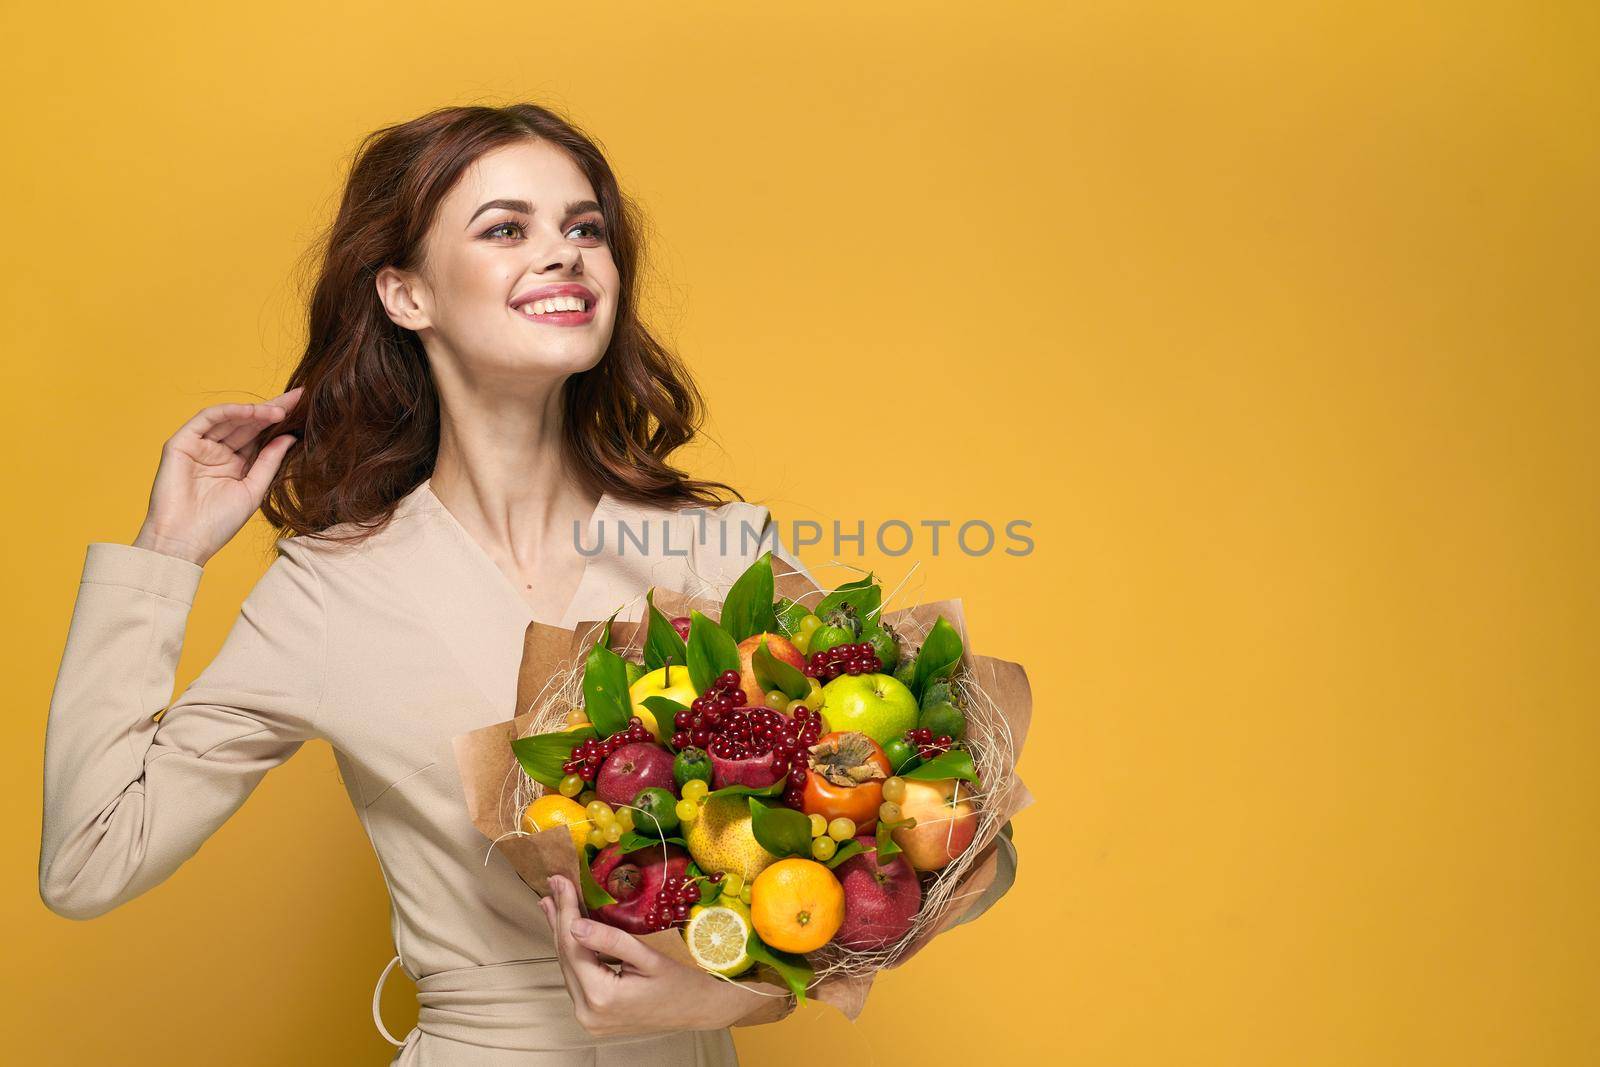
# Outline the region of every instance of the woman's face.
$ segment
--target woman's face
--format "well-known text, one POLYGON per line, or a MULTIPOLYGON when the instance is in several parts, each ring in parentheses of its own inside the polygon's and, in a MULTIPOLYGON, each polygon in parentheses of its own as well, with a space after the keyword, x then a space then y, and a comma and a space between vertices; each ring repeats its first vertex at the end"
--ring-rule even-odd
POLYGON ((560 379, 595 366, 609 347, 621 284, 609 247, 606 223, 587 177, 565 153, 547 142, 530 140, 491 150, 470 166, 442 201, 424 241, 422 265, 415 273, 385 267, 376 283, 392 320, 419 333, 432 362, 445 361, 441 370, 473 383, 560 379))

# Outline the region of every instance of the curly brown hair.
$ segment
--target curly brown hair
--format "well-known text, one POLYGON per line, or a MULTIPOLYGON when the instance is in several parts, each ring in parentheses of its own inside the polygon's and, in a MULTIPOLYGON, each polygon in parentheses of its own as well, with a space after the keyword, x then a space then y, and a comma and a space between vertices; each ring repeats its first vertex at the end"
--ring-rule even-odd
POLYGON ((595 366, 564 381, 561 402, 565 459, 570 472, 584 487, 638 503, 670 507, 721 504, 716 489, 744 499, 726 483, 693 479, 667 461, 700 430, 704 402, 687 369, 645 326, 637 313, 642 215, 623 193, 599 146, 565 118, 539 105, 520 103, 502 107, 468 106, 442 108, 366 135, 356 152, 337 215, 311 251, 321 259, 308 304, 308 339, 302 356, 284 388, 306 387, 285 422, 264 429, 262 440, 287 432, 297 436, 267 492, 261 511, 279 532, 348 542, 363 539, 387 523, 400 499, 431 475, 439 444, 439 396, 418 335, 392 322, 378 295, 374 277, 385 266, 416 270, 423 242, 439 204, 465 169, 488 150, 526 139, 541 139, 566 151, 590 181, 601 206, 621 284, 615 324, 607 351, 595 366), (325 532, 343 522, 356 527, 342 537, 325 532))

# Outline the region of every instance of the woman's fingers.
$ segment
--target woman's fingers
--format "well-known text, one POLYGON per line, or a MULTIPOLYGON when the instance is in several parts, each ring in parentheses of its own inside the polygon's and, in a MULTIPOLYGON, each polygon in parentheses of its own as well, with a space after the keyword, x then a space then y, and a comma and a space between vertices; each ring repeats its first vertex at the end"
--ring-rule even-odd
POLYGON ((558 888, 556 894, 560 919, 557 937, 565 939, 569 958, 575 974, 587 991, 591 992, 598 987, 597 983, 615 981, 615 973, 600 961, 594 952, 577 940, 573 932, 573 924, 584 921, 575 885, 565 878, 557 878, 558 888))
POLYGON ((214 439, 216 429, 220 424, 249 416, 254 405, 229 403, 210 406, 202 409, 181 426, 172 437, 177 438, 189 435, 214 439))
POLYGON ((558 953, 561 957, 564 977, 576 1005, 586 1014, 592 1007, 588 993, 591 988, 597 988, 598 971, 609 977, 614 977, 594 954, 576 941, 571 933, 571 924, 581 916, 578 906, 575 887, 567 879, 557 876, 551 878, 554 919, 552 923, 558 953))
POLYGON ((243 480, 255 500, 259 502, 264 496, 286 453, 295 441, 294 435, 283 434, 274 438, 260 449, 243 480))
MULTIPOLYGON (((581 986, 571 968, 566 950, 562 943, 559 931, 560 919, 553 896, 541 898, 539 903, 552 929, 556 945, 563 981, 578 1013, 582 1015, 589 1010, 588 1003, 581 986)), ((551 890, 554 895, 555 890, 552 884, 551 890)))
POLYGON ((210 440, 218 441, 236 449, 266 425, 284 418, 295 406, 303 394, 304 386, 287 391, 267 402, 254 404, 236 403, 213 405, 203 409, 184 424, 174 436, 189 433, 210 440))
POLYGON ((581 986, 571 968, 566 949, 563 945, 559 934, 560 920, 554 896, 540 899, 540 904, 552 929, 563 981, 577 1011, 581 1014, 588 1010, 588 1005, 581 986))
POLYGON ((304 386, 298 386, 283 393, 266 403, 271 406, 281 407, 287 412, 292 410, 303 394, 304 386))
POLYGON ((613 926, 590 920, 579 920, 574 923, 573 934, 579 944, 597 953, 618 959, 644 974, 655 973, 664 957, 632 935, 613 926))
POLYGON ((236 426, 223 436, 215 437, 229 448, 239 451, 259 435, 263 427, 283 420, 286 416, 286 411, 279 405, 257 405, 257 411, 249 418, 239 421, 236 426))

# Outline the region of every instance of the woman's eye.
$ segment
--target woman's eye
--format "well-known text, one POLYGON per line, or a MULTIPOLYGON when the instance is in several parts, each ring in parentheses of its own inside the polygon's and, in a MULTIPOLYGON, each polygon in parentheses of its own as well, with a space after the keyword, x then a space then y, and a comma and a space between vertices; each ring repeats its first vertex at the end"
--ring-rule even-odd
MULTIPOLYGON (((514 236, 522 237, 526 235, 526 231, 521 223, 509 220, 499 224, 484 232, 482 236, 488 238, 514 235, 503 231, 515 231, 514 236)), ((605 240, 605 230, 603 224, 596 222, 584 222, 575 225, 569 233, 576 231, 588 231, 583 235, 592 239, 605 240)))

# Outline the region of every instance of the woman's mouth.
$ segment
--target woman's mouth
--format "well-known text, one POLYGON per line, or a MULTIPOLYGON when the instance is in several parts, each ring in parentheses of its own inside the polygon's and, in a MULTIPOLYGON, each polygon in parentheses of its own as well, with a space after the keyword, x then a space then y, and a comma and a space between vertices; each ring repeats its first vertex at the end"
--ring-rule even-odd
POLYGON ((514 309, 521 317, 530 321, 555 326, 574 326, 588 323, 594 319, 594 303, 582 297, 570 295, 559 295, 525 302, 514 309))

